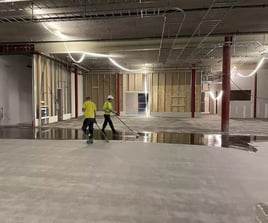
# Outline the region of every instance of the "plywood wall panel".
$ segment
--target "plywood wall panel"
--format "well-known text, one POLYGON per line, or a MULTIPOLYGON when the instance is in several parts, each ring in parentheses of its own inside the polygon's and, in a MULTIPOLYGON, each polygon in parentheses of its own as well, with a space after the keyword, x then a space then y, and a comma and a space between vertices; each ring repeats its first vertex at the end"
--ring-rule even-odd
POLYGON ((107 98, 107 97, 110 93, 110 74, 104 74, 104 79, 103 77, 104 85, 103 100, 103 102, 105 102, 107 98))
MULTIPOLYGON (((152 112, 191 112, 191 71, 175 71, 173 72, 160 72, 162 73, 155 72, 149 75, 139 74, 125 74, 120 76, 120 110, 126 109, 123 103, 127 103, 123 100, 126 92, 145 92, 144 82, 146 77, 147 89, 150 94, 151 104, 150 108, 152 112)), ((93 78, 91 85, 89 76, 85 78, 87 89, 91 89, 92 93, 97 97, 98 104, 102 104, 97 108, 102 110, 102 105, 106 99, 107 95, 112 94, 115 98, 113 106, 116 108, 117 99, 116 94, 118 93, 116 88, 117 84, 116 74, 108 73, 99 73, 98 81, 92 73, 91 77, 93 78)), ((196 108, 200 109, 200 103, 201 97, 199 92, 201 92, 201 77, 197 74, 196 99, 196 108)))
POLYGON ((119 78, 120 86, 119 84, 120 88, 120 97, 119 95, 120 99, 120 111, 123 111, 123 81, 124 79, 122 74, 119 74, 119 78))
POLYGON ((166 77, 165 73, 159 73, 159 77, 158 94, 158 112, 165 112, 165 77, 166 77))
POLYGON ((129 81, 128 91, 135 91, 135 74, 128 74, 128 83, 129 81))
POLYGON ((105 89, 104 82, 104 75, 98 75, 99 83, 99 89, 98 100, 96 102, 97 110, 98 110, 102 109, 104 98, 105 100, 104 91, 104 87, 105 89))
POLYGON ((153 73, 152 76, 152 112, 158 112, 158 73, 153 73))
POLYGON ((144 91, 144 87, 143 74, 135 74, 135 91, 144 91))
POLYGON ((112 74, 110 77, 110 93, 114 98, 113 102, 112 102, 114 110, 116 109, 117 100, 116 93, 116 74, 112 74))
POLYGON ((166 73, 165 76, 165 112, 171 112, 171 104, 172 88, 172 73, 166 73))
POLYGON ((179 108, 178 109, 179 100, 178 95, 179 97, 178 76, 178 72, 172 72, 172 80, 171 97, 171 112, 178 112, 179 108))

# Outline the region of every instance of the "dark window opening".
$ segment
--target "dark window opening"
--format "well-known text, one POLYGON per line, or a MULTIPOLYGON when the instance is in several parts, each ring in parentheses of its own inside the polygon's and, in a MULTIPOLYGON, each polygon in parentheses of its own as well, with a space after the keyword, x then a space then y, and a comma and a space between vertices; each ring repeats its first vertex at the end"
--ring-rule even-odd
POLYGON ((250 101, 251 99, 251 90, 232 90, 230 93, 230 101, 250 101))
POLYGON ((145 113, 146 111, 147 106, 148 102, 148 94, 138 93, 138 112, 141 113, 145 113))

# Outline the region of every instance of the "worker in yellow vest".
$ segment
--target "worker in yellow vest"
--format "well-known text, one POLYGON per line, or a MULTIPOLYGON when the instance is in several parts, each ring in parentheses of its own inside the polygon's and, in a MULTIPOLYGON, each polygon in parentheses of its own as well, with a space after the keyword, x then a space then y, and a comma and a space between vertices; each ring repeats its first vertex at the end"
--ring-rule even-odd
POLYGON ((112 101, 114 99, 112 95, 108 95, 107 100, 104 104, 103 106, 104 116, 104 122, 102 127, 102 131, 104 132, 107 125, 109 122, 109 125, 113 133, 117 133, 117 132, 114 127, 113 123, 110 116, 112 112, 113 113, 117 115, 118 115, 117 112, 116 112, 113 110, 112 101))
POLYGON ((90 97, 86 97, 86 100, 83 104, 82 110, 84 113, 84 119, 82 129, 85 134, 88 135, 89 139, 93 139, 93 136, 94 124, 96 121, 96 105, 93 101, 92 102, 90 97))

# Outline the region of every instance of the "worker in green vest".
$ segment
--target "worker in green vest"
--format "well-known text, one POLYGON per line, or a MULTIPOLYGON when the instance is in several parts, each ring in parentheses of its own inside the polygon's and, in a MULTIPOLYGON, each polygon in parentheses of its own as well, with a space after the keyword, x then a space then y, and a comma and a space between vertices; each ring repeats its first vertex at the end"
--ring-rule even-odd
POLYGON ((118 115, 113 109, 112 103, 113 99, 114 99, 112 95, 108 95, 107 100, 104 104, 103 106, 104 116, 104 122, 102 127, 102 131, 104 132, 107 125, 109 122, 109 125, 113 133, 117 133, 117 132, 114 127, 113 123, 110 116, 112 112, 113 113, 117 115, 118 115))

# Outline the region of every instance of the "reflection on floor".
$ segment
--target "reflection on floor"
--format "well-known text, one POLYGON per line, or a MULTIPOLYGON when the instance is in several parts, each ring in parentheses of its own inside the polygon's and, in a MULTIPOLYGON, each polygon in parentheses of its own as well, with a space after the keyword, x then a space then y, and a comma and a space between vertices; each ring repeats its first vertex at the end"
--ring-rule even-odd
MULTIPOLYGON (((251 142, 258 141, 268 141, 268 137, 262 136, 235 135, 213 134, 180 133, 164 132, 138 132, 134 134, 130 132, 118 132, 118 134, 114 134, 110 131, 106 131, 106 135, 109 140, 114 140, 135 141, 147 143, 161 143, 180 144, 201 145, 205 145, 212 146, 218 148, 222 147, 229 148, 233 148, 253 152, 257 152, 257 149, 251 145, 251 142)), ((77 129, 59 128, 43 128, 21 127, 0 127, 0 138, 13 139, 52 139, 63 140, 82 140, 87 139, 81 130, 77 129)), ((104 137, 99 130, 94 130, 94 140, 104 140, 104 137)))

